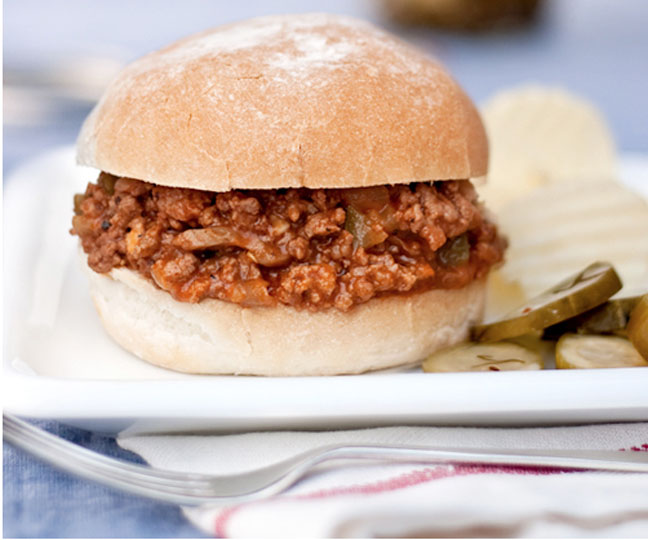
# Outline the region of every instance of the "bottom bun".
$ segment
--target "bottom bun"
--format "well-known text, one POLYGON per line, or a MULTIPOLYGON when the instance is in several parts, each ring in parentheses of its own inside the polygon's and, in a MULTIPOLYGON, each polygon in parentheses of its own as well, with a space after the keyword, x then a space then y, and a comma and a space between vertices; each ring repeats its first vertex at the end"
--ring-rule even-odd
POLYGON ((210 299, 195 304, 179 302, 133 271, 124 268, 114 269, 108 274, 97 274, 84 264, 90 277, 92 297, 107 331, 122 347, 150 363, 177 371, 207 374, 235 374, 281 376, 328 375, 349 374, 415 364, 434 351, 465 339, 470 326, 480 318, 484 305, 485 280, 476 281, 464 288, 453 290, 432 290, 416 294, 375 298, 345 313, 334 309, 319 312, 299 311, 287 306, 246 308, 237 304, 210 299))

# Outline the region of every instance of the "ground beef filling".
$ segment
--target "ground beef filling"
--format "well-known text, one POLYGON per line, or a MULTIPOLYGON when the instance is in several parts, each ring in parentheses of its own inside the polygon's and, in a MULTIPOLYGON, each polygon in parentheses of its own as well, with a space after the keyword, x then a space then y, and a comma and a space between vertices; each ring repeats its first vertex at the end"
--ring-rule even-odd
POLYGON ((240 190, 218 193, 180 188, 170 188, 101 173, 96 184, 90 182, 85 193, 76 196, 72 233, 79 236, 90 267, 101 274, 122 266, 137 271, 179 301, 192 302, 213 298, 248 306, 273 306, 279 303, 314 310, 333 307, 345 311, 374 297, 427 290, 460 288, 485 275, 492 265, 502 260, 505 243, 479 206, 473 186, 466 180, 352 189, 312 189, 240 190))

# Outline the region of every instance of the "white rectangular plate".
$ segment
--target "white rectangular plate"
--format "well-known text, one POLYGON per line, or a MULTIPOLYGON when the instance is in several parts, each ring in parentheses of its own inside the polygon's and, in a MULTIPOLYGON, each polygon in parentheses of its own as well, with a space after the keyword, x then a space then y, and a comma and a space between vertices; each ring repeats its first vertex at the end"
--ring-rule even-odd
MULTIPOLYGON (((397 424, 537 424, 648 420, 648 369, 589 370, 524 372, 427 374, 412 370, 353 376, 305 378, 281 378, 194 376, 167 371, 144 363, 115 345, 104 333, 87 292, 87 284, 75 257, 77 239, 69 235, 73 193, 83 191, 86 182, 95 178, 96 172, 75 167, 72 148, 63 148, 21 167, 5 185, 5 311, 4 402, 6 412, 32 417, 57 419, 74 425, 107 432, 151 432, 201 430, 306 429, 397 424)), ((623 173, 636 188, 647 189, 648 161, 643 155, 624 160, 623 173)))

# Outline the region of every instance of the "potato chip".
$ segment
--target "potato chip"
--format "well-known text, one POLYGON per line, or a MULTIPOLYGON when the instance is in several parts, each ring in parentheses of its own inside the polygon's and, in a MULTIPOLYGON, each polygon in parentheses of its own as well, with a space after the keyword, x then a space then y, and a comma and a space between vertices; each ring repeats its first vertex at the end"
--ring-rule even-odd
POLYGON ((588 182, 593 179, 616 178, 616 157, 613 141, 605 122, 596 109, 585 101, 562 90, 538 87, 523 87, 498 94, 482 106, 482 114, 490 144, 490 159, 488 183, 477 189, 488 206, 495 210, 539 187, 557 182, 588 182))
POLYGON ((648 201, 614 181, 600 180, 588 183, 559 183, 543 186, 525 197, 502 208, 498 214, 501 231, 510 239, 505 265, 499 270, 504 281, 517 281, 528 296, 536 295, 572 273, 597 260, 610 262, 616 269, 624 284, 622 295, 628 295, 645 292, 648 287, 648 201))
POLYGON ((505 314, 526 303, 529 298, 518 280, 508 280, 499 269, 491 271, 488 278, 487 295, 484 316, 484 321, 496 320, 505 314))

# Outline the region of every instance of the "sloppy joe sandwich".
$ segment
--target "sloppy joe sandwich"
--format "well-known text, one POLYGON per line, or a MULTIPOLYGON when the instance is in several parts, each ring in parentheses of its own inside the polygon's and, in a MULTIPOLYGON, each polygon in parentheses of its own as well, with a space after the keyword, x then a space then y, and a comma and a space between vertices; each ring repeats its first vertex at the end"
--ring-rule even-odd
POLYGON ((317 14, 266 17, 220 27, 185 39, 133 62, 114 80, 84 124, 78 143, 78 161, 100 170, 97 181, 76 197, 72 233, 79 237, 95 304, 107 331, 120 345, 145 360, 180 372, 273 375, 324 375, 354 373, 413 364, 435 350, 463 340, 482 312, 488 270, 502 260, 505 244, 478 199, 470 179, 486 174, 488 155, 485 132, 473 103, 441 65, 410 46, 364 22, 344 17, 317 14))

